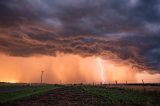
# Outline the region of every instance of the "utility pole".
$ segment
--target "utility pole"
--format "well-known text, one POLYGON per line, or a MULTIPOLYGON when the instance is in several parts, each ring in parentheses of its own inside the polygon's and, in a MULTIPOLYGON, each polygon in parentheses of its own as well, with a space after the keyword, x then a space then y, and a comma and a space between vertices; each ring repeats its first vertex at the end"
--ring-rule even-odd
POLYGON ((43 80, 43 75, 44 71, 41 71, 41 85, 43 80))
POLYGON ((145 92, 144 80, 142 80, 142 85, 145 92))
POLYGON ((144 80, 142 80, 142 84, 144 85, 144 80))
POLYGON ((117 80, 115 82, 117 86, 118 81, 117 83, 117 80))

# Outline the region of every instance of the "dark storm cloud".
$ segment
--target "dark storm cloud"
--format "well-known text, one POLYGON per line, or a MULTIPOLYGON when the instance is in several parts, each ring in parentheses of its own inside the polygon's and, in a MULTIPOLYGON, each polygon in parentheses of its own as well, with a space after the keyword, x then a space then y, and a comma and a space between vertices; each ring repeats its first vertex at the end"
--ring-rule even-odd
POLYGON ((133 67, 138 67, 142 69, 152 69, 156 71, 160 69, 160 45, 160 4, 159 0, 91 0, 26 0, 0 0, 0 51, 10 55, 19 56, 30 56, 36 54, 52 55, 55 56, 57 52, 69 53, 78 54, 82 56, 91 56, 96 55, 102 56, 107 59, 111 59, 115 61, 121 60, 123 62, 130 63, 134 65, 133 67))

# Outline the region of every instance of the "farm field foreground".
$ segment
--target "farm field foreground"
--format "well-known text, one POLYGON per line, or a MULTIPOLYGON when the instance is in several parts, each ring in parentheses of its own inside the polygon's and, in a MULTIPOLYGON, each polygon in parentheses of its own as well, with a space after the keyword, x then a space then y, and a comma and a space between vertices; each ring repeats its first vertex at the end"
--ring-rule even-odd
MULTIPOLYGON (((21 84, 4 84, 0 85, 0 105, 3 106, 13 106, 11 105, 18 106, 118 106, 148 106, 159 106, 160 104, 160 92, 158 88, 160 88, 159 86, 149 86, 151 87, 146 86, 146 88, 152 89, 156 88, 158 90, 147 90, 137 89, 137 87, 133 86, 132 88, 127 86, 127 87, 123 86, 123 87, 116 86, 106 87, 108 86, 96 85, 40 85, 36 84, 31 85, 21 84), (133 88, 135 87, 136 89, 133 88)), ((138 86, 141 88, 141 85, 138 86)))

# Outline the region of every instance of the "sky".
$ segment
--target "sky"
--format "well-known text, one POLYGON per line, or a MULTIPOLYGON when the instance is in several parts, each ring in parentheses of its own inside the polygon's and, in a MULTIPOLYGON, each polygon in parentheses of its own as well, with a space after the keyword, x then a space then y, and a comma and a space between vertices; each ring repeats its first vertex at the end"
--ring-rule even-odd
POLYGON ((143 79, 147 82, 160 82, 160 7, 160 0, 0 0, 0 81, 17 82, 39 82, 39 77, 41 73, 41 69, 45 71, 44 76, 44 81, 48 83, 96 83, 104 81, 108 83, 117 80, 120 82, 124 82, 127 80, 131 82, 139 82, 143 79))

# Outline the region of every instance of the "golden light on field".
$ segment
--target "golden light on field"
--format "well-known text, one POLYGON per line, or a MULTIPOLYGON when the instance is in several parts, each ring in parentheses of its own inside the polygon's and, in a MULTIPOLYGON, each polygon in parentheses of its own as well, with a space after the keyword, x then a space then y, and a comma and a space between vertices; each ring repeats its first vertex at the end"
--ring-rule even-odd
MULTIPOLYGON (((10 79, 3 79, 5 80, 0 80, 0 82, 13 83, 19 83, 19 81, 18 80, 10 79)), ((16 79, 16 78, 15 77, 15 79, 16 79)))
POLYGON ((147 80, 144 81, 151 82, 151 79, 158 83, 159 80, 156 74, 148 74, 139 72, 138 73, 136 69, 132 69, 132 67, 128 65, 118 64, 108 60, 103 60, 101 68, 102 71, 103 69, 103 76, 101 71, 100 70, 100 66, 97 62, 97 57, 91 56, 93 57, 88 57, 84 58, 78 55, 64 54, 60 54, 55 57, 47 56, 42 56, 22 57, 15 57, 9 56, 2 54, 0 54, 1 61, 0 62, 0 81, 3 81, 13 83, 21 82, 32 83, 39 83, 40 81, 40 77, 42 69, 44 71, 43 80, 44 82, 49 83, 98 83, 102 82, 107 83, 114 83, 116 79, 119 82, 125 82, 127 81, 131 83, 136 82, 141 82, 142 79, 147 79, 147 80), (148 75, 150 79, 148 79, 148 75))
POLYGON ((10 80, 6 82, 10 83, 18 83, 18 81, 14 80, 10 80))

